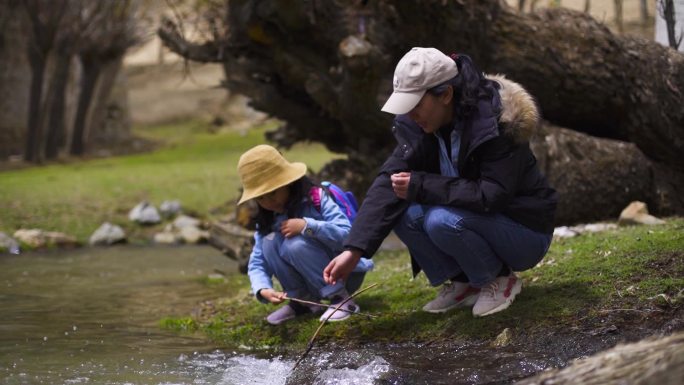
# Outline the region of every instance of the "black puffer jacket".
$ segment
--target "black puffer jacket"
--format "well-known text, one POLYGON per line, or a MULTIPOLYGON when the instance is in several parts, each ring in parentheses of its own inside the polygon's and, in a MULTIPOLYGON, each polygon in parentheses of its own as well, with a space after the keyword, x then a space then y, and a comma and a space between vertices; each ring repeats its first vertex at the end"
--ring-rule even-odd
POLYGON ((478 106, 478 111, 469 122, 464 122, 459 153, 458 170, 461 177, 449 177, 440 175, 438 141, 434 135, 426 133, 406 115, 397 116, 392 129, 398 144, 393 153, 383 165, 378 175, 369 189, 344 246, 363 250, 366 256, 372 256, 400 218, 410 202, 460 207, 476 212, 487 213, 501 213, 533 230, 550 234, 553 230, 553 220, 558 196, 537 167, 536 159, 530 150, 528 141, 538 124, 538 111, 530 95, 519 85, 500 76, 491 76, 498 91, 491 100, 482 100, 478 106), (398 199, 391 186, 390 175, 402 171, 411 171, 408 200, 398 199))

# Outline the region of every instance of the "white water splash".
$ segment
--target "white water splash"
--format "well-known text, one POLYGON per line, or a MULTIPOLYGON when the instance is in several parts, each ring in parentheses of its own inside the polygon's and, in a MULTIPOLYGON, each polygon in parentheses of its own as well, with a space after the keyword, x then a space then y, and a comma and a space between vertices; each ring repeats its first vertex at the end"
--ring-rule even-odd
POLYGON ((371 385, 375 383, 375 380, 390 370, 390 366, 387 361, 380 357, 375 357, 371 362, 356 369, 343 368, 341 369, 328 369, 321 372, 317 377, 314 383, 316 385, 371 385))

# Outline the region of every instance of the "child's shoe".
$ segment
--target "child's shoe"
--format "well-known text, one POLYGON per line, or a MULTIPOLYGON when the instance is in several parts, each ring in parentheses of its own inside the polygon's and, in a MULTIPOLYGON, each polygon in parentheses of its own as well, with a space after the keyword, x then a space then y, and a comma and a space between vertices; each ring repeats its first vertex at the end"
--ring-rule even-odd
POLYGON ((323 321, 327 319, 327 321, 332 322, 343 321, 350 317, 352 313, 357 313, 360 311, 360 307, 351 299, 346 302, 336 311, 335 310, 336 307, 348 297, 346 296, 339 296, 341 297, 336 297, 331 300, 331 306, 323 314, 320 318, 320 321, 323 321))
POLYGON ((290 302, 277 310, 273 312, 266 317, 266 321, 270 324, 274 325, 278 325, 287 321, 293 319, 297 316, 310 313, 318 313, 322 311, 324 307, 313 305, 302 305, 294 302, 290 302))

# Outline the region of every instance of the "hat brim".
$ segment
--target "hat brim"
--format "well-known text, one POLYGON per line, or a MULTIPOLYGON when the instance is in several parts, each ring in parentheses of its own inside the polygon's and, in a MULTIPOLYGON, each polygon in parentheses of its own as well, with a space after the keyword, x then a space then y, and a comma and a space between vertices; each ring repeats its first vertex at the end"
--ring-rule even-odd
POLYGON ((423 90, 412 92, 393 92, 384 105, 381 110, 390 113, 397 115, 405 114, 411 111, 420 101, 426 91, 423 90))
POLYGON ((299 162, 294 162, 289 165, 288 172, 282 173, 265 185, 257 189, 249 189, 244 191, 237 205, 239 205, 247 201, 269 193, 289 184, 301 178, 306 175, 307 169, 306 164, 299 162))

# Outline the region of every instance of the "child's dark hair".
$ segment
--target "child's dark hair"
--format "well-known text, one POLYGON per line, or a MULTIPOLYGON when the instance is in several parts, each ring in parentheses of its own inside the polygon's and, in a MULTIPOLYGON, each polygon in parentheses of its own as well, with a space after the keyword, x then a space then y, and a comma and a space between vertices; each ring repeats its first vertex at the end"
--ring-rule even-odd
MULTIPOLYGON (((305 176, 287 185, 289 189, 289 196, 288 201, 286 204, 286 213, 289 218, 293 218, 295 214, 300 208, 302 204, 312 201, 309 192, 315 184, 306 176, 305 176)), ((261 235, 266 235, 272 231, 271 228, 274 222, 276 214, 272 211, 265 209, 259 205, 258 205, 256 218, 257 230, 261 235)))
POLYGON ((446 91, 448 85, 452 86, 454 93, 454 110, 457 116, 463 119, 469 118, 477 110, 479 100, 484 99, 491 99, 495 90, 494 82, 486 79, 484 75, 475 65, 470 57, 462 54, 458 55, 455 54, 450 56, 455 60, 459 72, 455 77, 443 83, 426 91, 434 95, 439 95, 446 91))

